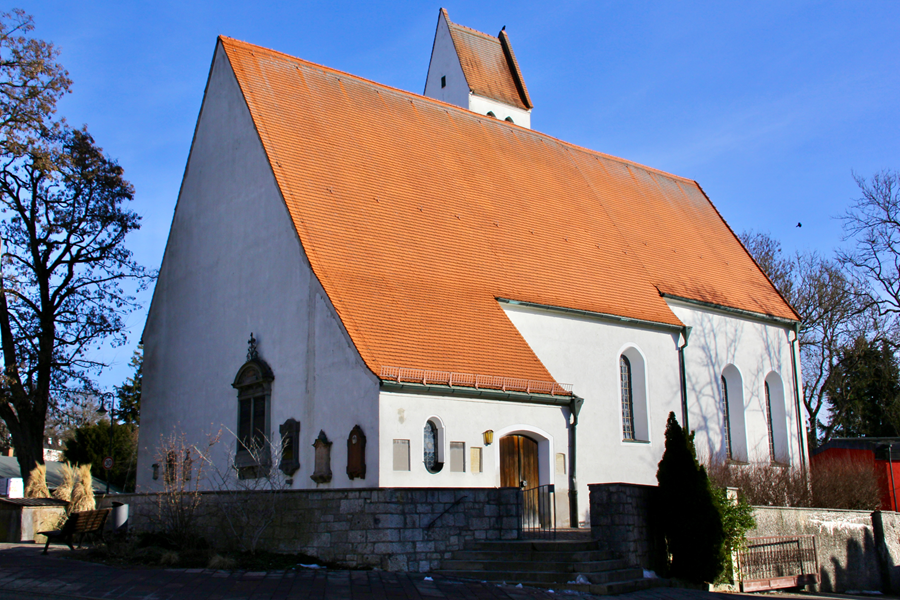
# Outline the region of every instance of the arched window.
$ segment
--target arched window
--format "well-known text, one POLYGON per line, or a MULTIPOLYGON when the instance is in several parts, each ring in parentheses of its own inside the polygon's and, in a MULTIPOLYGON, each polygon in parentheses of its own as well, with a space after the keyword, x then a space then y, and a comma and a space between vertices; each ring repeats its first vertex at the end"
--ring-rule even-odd
POLYGON ((248 360, 239 370, 232 384, 237 391, 238 408, 237 413, 237 427, 238 445, 235 455, 235 465, 241 478, 253 478, 261 476, 272 464, 269 445, 270 407, 271 389, 274 376, 268 364, 259 357, 256 347, 256 342, 251 333, 250 348, 247 356, 248 360))
POLYGON ((632 375, 630 361, 623 355, 620 358, 620 381, 623 434, 623 439, 628 440, 634 440, 633 403, 632 375))
POLYGON ((765 379, 764 388, 766 404, 766 410, 770 457, 771 461, 784 464, 790 464, 790 451, 788 441, 787 421, 784 386, 780 376, 777 372, 770 372, 765 379))
POLYGON ((726 459, 742 462, 747 462, 748 458, 746 430, 744 411, 744 397, 742 377, 737 367, 732 364, 727 366, 723 371, 721 376, 722 396, 723 424, 722 432, 725 449, 726 459))
POLYGON ((512 117, 508 116, 505 119, 505 121, 512 123, 514 123, 512 117))
POLYGON ((643 356, 637 348, 632 346, 625 349, 619 357, 619 386, 623 441, 649 442, 648 409, 645 361, 643 356))
POLYGON ((433 418, 425 422, 424 431, 423 460, 426 470, 431 473, 437 473, 441 471, 443 466, 443 428, 437 420, 433 418))
POLYGON ((732 447, 730 427, 729 400, 727 382, 724 376, 722 376, 721 381, 723 400, 723 413, 724 417, 723 430, 723 435, 725 442, 725 453, 727 459, 732 459, 732 447))
POLYGON ((766 407, 767 428, 769 447, 769 452, 770 458, 773 462, 776 461, 775 455, 774 440, 773 425, 772 416, 771 395, 770 389, 768 381, 764 382, 764 387, 766 407))
POLYGON ((496 116, 494 112, 492 111, 490 111, 486 113, 486 116, 488 116, 492 118, 496 118, 496 116))

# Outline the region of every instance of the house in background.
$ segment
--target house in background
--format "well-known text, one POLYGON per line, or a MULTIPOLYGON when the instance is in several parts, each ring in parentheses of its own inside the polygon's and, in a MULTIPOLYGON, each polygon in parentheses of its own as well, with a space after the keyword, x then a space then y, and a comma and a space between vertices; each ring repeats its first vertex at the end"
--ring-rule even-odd
POLYGON ((766 461, 799 467, 806 462, 798 400, 797 313, 781 298, 696 182, 561 141, 530 129, 532 103, 505 31, 495 38, 454 24, 440 11, 424 97, 230 38, 219 37, 146 327, 138 489, 158 489, 156 443, 175 430, 197 444, 224 426, 238 437, 236 457, 217 445, 214 460, 235 463, 245 478, 271 467, 245 448, 285 441, 281 466, 294 488, 553 486, 561 525, 588 520, 587 484, 607 482, 654 484, 669 411, 697 432, 696 447, 708 459, 738 462, 766 461))
POLYGON ((855 463, 868 466, 874 470, 878 483, 880 503, 878 510, 897 511, 897 489, 900 484, 900 438, 832 438, 827 442, 811 450, 810 467, 812 474, 821 469, 826 469, 834 465, 840 466, 855 463))

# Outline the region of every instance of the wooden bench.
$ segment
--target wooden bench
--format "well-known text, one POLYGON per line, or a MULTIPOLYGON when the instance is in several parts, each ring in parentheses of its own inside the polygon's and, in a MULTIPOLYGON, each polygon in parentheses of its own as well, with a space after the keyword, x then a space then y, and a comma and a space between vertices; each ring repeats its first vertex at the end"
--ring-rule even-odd
POLYGON ((48 538, 43 553, 47 555, 50 542, 59 538, 68 545, 70 549, 74 550, 73 542, 74 536, 79 535, 78 543, 80 548, 85 535, 101 533, 111 510, 109 508, 71 513, 62 528, 58 530, 38 532, 48 538))

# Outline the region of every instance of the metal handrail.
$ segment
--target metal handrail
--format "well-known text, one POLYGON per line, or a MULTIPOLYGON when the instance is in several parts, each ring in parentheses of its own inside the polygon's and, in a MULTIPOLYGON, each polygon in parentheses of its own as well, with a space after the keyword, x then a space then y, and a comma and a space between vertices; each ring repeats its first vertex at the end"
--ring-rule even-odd
POLYGON ((522 531, 532 537, 555 539, 556 535, 556 521, 555 488, 552 484, 521 490, 522 524, 522 531))

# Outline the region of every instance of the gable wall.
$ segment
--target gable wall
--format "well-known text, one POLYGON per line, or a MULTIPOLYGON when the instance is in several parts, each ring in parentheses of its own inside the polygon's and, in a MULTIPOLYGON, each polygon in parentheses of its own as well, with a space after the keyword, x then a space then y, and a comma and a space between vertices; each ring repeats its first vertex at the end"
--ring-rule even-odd
MULTIPOLYGON (((680 388, 675 336, 665 331, 637 328, 575 315, 551 312, 543 309, 503 304, 504 311, 557 381, 573 384, 573 392, 584 399, 577 426, 577 474, 580 520, 588 522, 588 485, 593 483, 620 482, 654 485, 657 465, 664 449, 665 419, 671 410, 680 415, 680 388), (644 361, 647 414, 639 424, 635 414, 636 426, 646 429, 639 442, 623 441, 619 388, 619 355, 629 349, 637 350, 644 361)), ((635 388, 639 383, 635 374, 635 388)))
POLYGON ((217 466, 225 468, 237 425, 237 399, 231 383, 246 358, 248 337, 252 331, 258 340, 259 355, 274 371, 269 423, 270 439, 279 441, 278 425, 290 417, 300 421, 300 469, 294 476, 294 487, 316 487, 309 477, 313 470, 312 443, 322 428, 332 442, 332 482, 326 487, 377 486, 377 423, 377 380, 362 362, 306 260, 226 55, 218 46, 144 336, 145 354, 138 474, 139 490, 160 484, 150 478, 160 436, 183 431, 189 443, 200 443, 221 429, 222 441, 213 450, 217 466), (345 474, 347 435, 358 422, 367 436, 367 479, 350 481, 345 474))
MULTIPOLYGON (((502 304, 507 315, 557 381, 573 384, 573 392, 585 399, 577 427, 577 473, 580 513, 587 520, 588 484, 614 482, 655 485, 657 465, 665 449, 665 424, 669 412, 674 412, 680 422, 682 416, 677 333, 534 308, 502 304), (642 358, 645 376, 638 382, 637 359, 633 359, 633 390, 644 384, 647 412, 646 435, 636 435, 642 442, 623 441, 619 357, 623 355, 642 358)), ((686 372, 690 427, 696 431, 696 446, 701 459, 712 456, 724 461, 723 417, 719 382, 722 370, 733 363, 743 375, 744 416, 750 461, 769 462, 769 453, 763 382, 772 370, 779 372, 784 386, 785 426, 791 465, 800 465, 789 343, 785 328, 677 304, 672 308, 683 322, 694 327, 686 353, 686 372)), ((639 429, 639 409, 636 405, 635 420, 639 429)))
POLYGON ((433 47, 432 55, 423 95, 443 101, 464 108, 469 109, 470 88, 466 80, 446 21, 443 16, 439 16, 433 47), (441 76, 446 76, 446 87, 441 87, 441 76))

